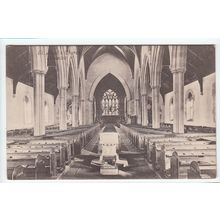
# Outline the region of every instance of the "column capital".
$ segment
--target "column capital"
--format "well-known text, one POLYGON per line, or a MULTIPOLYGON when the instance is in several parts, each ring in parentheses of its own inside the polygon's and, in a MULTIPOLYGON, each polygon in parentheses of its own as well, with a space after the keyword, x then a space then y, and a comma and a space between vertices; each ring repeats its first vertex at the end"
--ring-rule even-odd
POLYGON ((45 75, 46 73, 46 71, 35 69, 34 68, 31 72, 33 76, 36 74, 41 75, 45 75))
POLYGON ((186 71, 186 67, 178 67, 180 68, 172 67, 170 65, 170 70, 172 74, 184 74, 186 71))
POLYGON ((31 63, 31 71, 33 72, 38 71, 42 71, 46 73, 48 68, 47 63, 48 54, 49 46, 44 45, 40 46, 36 46, 32 45, 34 46, 29 46, 30 57, 31 63))
POLYGON ((60 90, 67 90, 67 87, 65 86, 61 86, 57 89, 60 90))
POLYGON ((80 95, 74 94, 73 93, 72 98, 78 98, 79 96, 80 95))
POLYGON ((160 89, 161 85, 152 85, 151 88, 154 89, 160 89))

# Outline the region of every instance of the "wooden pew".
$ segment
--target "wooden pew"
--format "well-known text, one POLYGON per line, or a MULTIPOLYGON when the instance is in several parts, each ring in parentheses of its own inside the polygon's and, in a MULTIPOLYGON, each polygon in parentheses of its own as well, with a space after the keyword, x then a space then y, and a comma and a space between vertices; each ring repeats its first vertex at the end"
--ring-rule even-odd
POLYGON ((199 149, 198 148, 202 150, 206 150, 213 149, 211 144, 211 141, 186 141, 188 142, 182 141, 178 141, 174 140, 174 141, 154 142, 154 149, 152 148, 153 153, 155 154, 157 154, 153 157, 157 160, 152 162, 156 164, 159 157, 161 150, 161 149, 163 145, 166 151, 178 150, 178 152, 182 152, 181 151, 185 152, 191 151, 199 149))
MULTIPOLYGON (((215 178, 216 176, 216 164, 212 164, 206 165, 201 166, 198 162, 194 161, 193 160, 190 164, 189 168, 187 170, 187 178, 190 179, 207 179, 211 177, 211 178, 215 178)), ((181 169, 180 172, 181 174, 181 169)))
MULTIPOLYGON (((152 163, 154 169, 159 170, 162 176, 166 177, 167 175, 167 170, 171 170, 170 166, 171 162, 171 157, 173 152, 179 153, 181 157, 181 159, 184 155, 186 160, 187 158, 187 154, 191 154, 189 155, 188 156, 188 165, 189 167, 189 163, 193 161, 193 154, 197 159, 199 156, 200 160, 196 160, 198 161, 202 161, 209 160, 209 155, 207 155, 208 151, 212 152, 211 156, 212 156, 211 160, 215 157, 216 153, 215 151, 216 147, 215 145, 208 145, 215 143, 211 137, 212 141, 201 138, 201 135, 191 135, 189 136, 184 134, 184 135, 177 136, 171 137, 153 137, 148 139, 148 143, 147 148, 148 148, 147 157, 148 161, 152 163), (197 151, 203 151, 202 155, 198 154, 197 155, 197 151), (206 155, 205 159, 201 159, 204 155, 206 155), (170 155, 167 155, 170 150, 170 155), (198 140, 202 139, 201 140, 203 141, 196 141, 198 140)), ((175 157, 173 157, 173 161, 175 161, 175 157)), ((183 166, 183 162, 182 160, 182 164, 183 166)), ((209 133, 208 136, 210 135, 209 133)))
POLYGON ((37 153, 41 154, 43 152, 47 152, 54 151, 56 155, 56 157, 57 169, 62 170, 64 169, 66 162, 66 149, 61 145, 52 145, 54 144, 46 145, 38 145, 30 144, 31 143, 24 145, 15 145, 17 144, 8 145, 7 152, 8 153, 15 153, 13 154, 20 153, 33 153, 33 154, 37 153))
POLYGON ((64 140, 68 142, 71 148, 71 154, 72 158, 76 155, 80 155, 81 153, 82 148, 86 146, 89 142, 95 135, 100 129, 100 125, 98 124, 96 124, 88 129, 83 131, 84 132, 77 133, 77 132, 73 135, 74 134, 68 135, 64 135, 56 137, 53 138, 61 140, 60 139, 64 140))
POLYGON ((198 163, 202 168, 205 173, 205 169, 208 170, 212 170, 212 171, 216 169, 216 146, 214 145, 206 145, 202 144, 204 145, 194 145, 192 149, 190 149, 191 145, 185 146, 182 145, 174 147, 173 146, 167 147, 166 148, 164 144, 161 148, 160 153, 157 159, 156 160, 158 165, 157 169, 159 169, 161 175, 165 177, 174 178, 186 178, 187 176, 187 169, 189 169, 189 167, 192 161, 194 161, 198 163))
POLYGON ((28 152, 22 153, 23 152, 18 153, 18 152, 14 153, 10 152, 11 153, 7 153, 7 173, 8 179, 16 179, 19 174, 18 172, 17 174, 17 168, 21 169, 22 167, 24 175, 23 178, 26 179, 36 179, 43 176, 48 177, 52 177, 56 175, 56 156, 54 152, 53 151, 47 152, 49 151, 45 151, 43 152, 38 152, 32 153, 34 152, 26 153, 28 152))
POLYGON ((71 149, 71 159, 73 159, 75 155, 79 155, 81 153, 82 145, 81 141, 82 141, 80 137, 78 135, 78 137, 70 135, 66 135, 64 136, 54 137, 54 139, 56 139, 68 141, 69 145, 71 149))
POLYGON ((176 137, 180 137, 193 138, 197 138, 195 139, 200 138, 205 138, 209 137, 216 138, 216 133, 185 133, 181 134, 175 134, 176 137))
POLYGON ((182 178, 184 175, 187 176, 186 168, 185 167, 189 168, 190 163, 194 160, 199 164, 200 168, 203 172, 202 178, 207 172, 211 173, 211 177, 216 171, 216 148, 215 144, 216 138, 216 133, 196 133, 174 134, 154 133, 144 134, 143 128, 121 125, 122 130, 127 134, 133 144, 137 145, 142 148, 143 144, 145 150, 148 161, 152 163, 153 167, 161 173, 164 177, 175 178, 182 178), (160 147, 163 146, 163 149, 160 147))
POLYGON ((10 158, 8 158, 9 170, 10 170, 11 163, 12 165, 15 160, 17 162, 12 166, 16 167, 20 165, 33 165, 33 159, 36 159, 36 155, 41 155, 46 156, 43 154, 49 154, 52 150, 55 154, 52 154, 53 160, 54 161, 51 165, 53 169, 53 176, 55 176, 57 171, 62 171, 64 168, 66 163, 69 163, 71 159, 71 149, 67 141, 63 140, 53 140, 49 139, 51 140, 33 140, 28 143, 12 144, 8 144, 8 155, 13 156, 10 158), (32 160, 32 164, 26 164, 31 154, 33 156, 32 160), (22 155, 23 153, 23 157, 18 157, 22 155), (9 161, 13 159, 14 160, 10 163, 11 162, 9 161), (27 156, 28 158, 25 157, 27 156))
POLYGON ((155 136, 148 136, 146 142, 145 140, 145 145, 147 157, 148 162, 152 163, 154 167, 157 164, 155 164, 157 157, 156 152, 157 154, 156 148, 156 144, 169 143, 173 142, 176 143, 186 142, 189 139, 185 138, 169 137, 162 136, 158 136, 160 137, 153 135, 155 136))
POLYGON ((39 145, 47 147, 60 146, 62 147, 61 151, 64 151, 64 153, 62 154, 64 158, 62 161, 66 161, 67 164, 71 162, 71 147, 70 143, 66 140, 60 140, 62 139, 57 140, 51 139, 45 139, 43 140, 32 140, 27 144, 30 145, 34 146, 39 145))

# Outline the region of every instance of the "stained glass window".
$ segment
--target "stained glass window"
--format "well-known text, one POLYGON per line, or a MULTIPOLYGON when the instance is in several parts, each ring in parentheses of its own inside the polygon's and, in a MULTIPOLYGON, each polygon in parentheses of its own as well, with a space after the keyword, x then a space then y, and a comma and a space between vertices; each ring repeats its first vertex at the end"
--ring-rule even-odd
POLYGON ((110 115, 119 115, 119 101, 117 95, 113 90, 110 89, 108 90, 104 93, 101 103, 102 107, 102 114, 103 116, 110 115))

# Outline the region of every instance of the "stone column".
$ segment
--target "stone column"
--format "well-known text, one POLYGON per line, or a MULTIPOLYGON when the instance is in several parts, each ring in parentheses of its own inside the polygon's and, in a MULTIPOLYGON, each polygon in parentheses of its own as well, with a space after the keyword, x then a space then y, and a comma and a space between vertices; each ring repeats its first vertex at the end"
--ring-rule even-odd
POLYGON ((77 127, 79 124, 79 116, 78 112, 79 106, 79 99, 78 95, 74 95, 72 98, 72 127, 77 127))
POLYGON ((67 89, 65 87, 61 87, 59 90, 60 103, 59 120, 59 129, 62 130, 66 130, 67 128, 66 114, 67 114, 66 110, 67 94, 67 89))
POLYGON ((127 124, 131 124, 131 115, 133 115, 134 111, 134 105, 133 100, 127 100, 127 124))
POLYGON ((34 81, 34 136, 40 136, 45 134, 45 119, 44 114, 45 112, 44 107, 44 103, 45 85, 45 73, 42 71, 35 71, 37 70, 33 71, 34 81))
POLYGON ((141 111, 141 125, 143 125, 144 117, 144 101, 142 95, 141 96, 141 107, 140 105, 141 111))
POLYGON ((160 86, 158 85, 156 86, 152 86, 152 127, 156 129, 159 128, 160 128, 160 113, 159 96, 160 86))
POLYGON ((83 99, 80 100, 81 104, 81 121, 82 125, 85 125, 86 123, 85 110, 85 100, 83 99))
POLYGON ((140 100, 138 97, 136 100, 135 98, 136 112, 137 124, 141 124, 141 109, 140 100))
POLYGON ((184 133, 184 71, 180 71, 172 70, 173 76, 173 81, 174 99, 174 117, 173 132, 176 133, 184 133))
POLYGON ((127 120, 127 100, 125 96, 124 101, 124 118, 126 122, 127 120))
POLYGON ((86 120, 89 124, 92 124, 94 121, 94 112, 93 108, 94 102, 93 100, 88 100, 89 113, 88 111, 85 116, 89 118, 86 120))
POLYGON ((142 94, 142 124, 143 126, 147 126, 148 124, 148 111, 147 107, 148 103, 147 94, 142 94))
POLYGON ((96 99, 93 100, 94 107, 93 118, 93 122, 97 121, 96 120, 96 99))

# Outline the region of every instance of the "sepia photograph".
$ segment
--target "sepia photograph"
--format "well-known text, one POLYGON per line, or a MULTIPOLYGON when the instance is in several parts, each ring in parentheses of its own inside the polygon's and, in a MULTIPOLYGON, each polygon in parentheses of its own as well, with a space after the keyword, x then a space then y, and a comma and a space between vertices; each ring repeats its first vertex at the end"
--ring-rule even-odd
POLYGON ((219 132, 220 94, 220 32, 219 23, 220 17, 218 0, 193 1, 189 0, 180 1, 170 0, 105 1, 101 0, 28 1, 2 0, 1 4, 0 23, 0 176, 0 218, 8 220, 70 219, 103 220, 140 220, 144 219, 181 220, 195 219, 202 220, 219 220, 220 170, 220 136, 219 132))
POLYGON ((7 180, 81 180, 104 179, 216 179, 217 168, 216 151, 216 70, 215 45, 210 44, 174 45, 75 45, 71 45, 6 45, 6 115, 7 137, 7 180))

